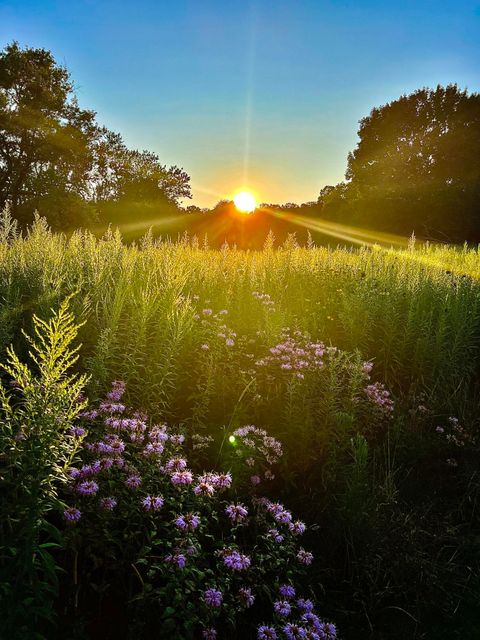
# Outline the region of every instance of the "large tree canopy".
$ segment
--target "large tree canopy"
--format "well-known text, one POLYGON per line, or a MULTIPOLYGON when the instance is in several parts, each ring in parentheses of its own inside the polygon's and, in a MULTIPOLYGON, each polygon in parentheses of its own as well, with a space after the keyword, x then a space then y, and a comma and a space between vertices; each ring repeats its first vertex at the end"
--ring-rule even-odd
POLYGON ((421 89, 379 108, 373 109, 369 115, 361 120, 359 132, 360 141, 355 151, 349 154, 346 178, 354 183, 358 190, 364 192, 371 189, 392 192, 406 191, 419 187, 428 189, 449 186, 466 188, 480 181, 480 95, 460 91, 455 84, 444 87, 438 86, 435 90, 421 89))
POLYGON ((358 134, 360 139, 356 149, 349 154, 346 181, 332 189, 328 187, 321 192, 318 202, 320 216, 351 225, 396 233, 407 236, 413 232, 424 238, 451 242, 480 241, 480 95, 460 90, 456 85, 431 89, 421 89, 378 108, 374 108, 369 115, 361 120, 358 134))
POLYGON ((68 71, 64 67, 57 65, 51 53, 43 49, 21 48, 13 42, 0 53, 0 206, 10 202, 14 215, 24 222, 32 217, 34 209, 39 209, 56 227, 72 227, 86 222, 106 203, 132 202, 153 204, 162 202, 177 206, 180 199, 191 197, 188 174, 176 166, 166 168, 154 153, 127 149, 119 134, 111 132, 96 123, 95 112, 79 108, 68 71))

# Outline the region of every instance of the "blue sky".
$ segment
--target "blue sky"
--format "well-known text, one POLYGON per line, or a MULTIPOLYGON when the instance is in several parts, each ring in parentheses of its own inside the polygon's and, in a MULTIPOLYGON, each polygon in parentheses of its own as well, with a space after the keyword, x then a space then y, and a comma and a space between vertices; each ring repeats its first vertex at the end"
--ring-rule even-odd
POLYGON ((16 39, 20 44, 50 48, 59 62, 66 64, 75 82, 81 106, 97 110, 99 122, 123 134, 128 146, 155 151, 164 163, 182 166, 191 175, 195 204, 210 205, 244 185, 252 188, 263 202, 300 202, 316 199, 323 184, 334 184, 343 178, 347 153, 356 146, 358 122, 370 109, 420 87, 455 82, 471 91, 480 91, 480 1, 417 1, 231 0, 115 1, 95 0, 2 0, 0 4, 0 46, 16 39))

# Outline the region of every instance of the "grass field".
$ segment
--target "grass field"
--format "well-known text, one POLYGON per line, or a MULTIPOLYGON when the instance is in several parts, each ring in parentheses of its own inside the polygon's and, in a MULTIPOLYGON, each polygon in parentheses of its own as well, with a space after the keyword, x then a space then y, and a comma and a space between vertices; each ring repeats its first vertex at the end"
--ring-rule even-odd
MULTIPOLYGON (((194 462, 199 472, 217 463, 227 470, 235 467, 233 430, 252 423, 283 443, 284 453, 269 487, 309 525, 305 539, 317 558, 306 579, 320 606, 337 623, 342 638, 472 638, 479 627, 479 527, 478 408, 480 348, 480 262, 478 249, 410 244, 409 249, 299 247, 292 238, 281 247, 248 252, 227 248, 214 251, 190 238, 176 243, 156 241, 148 235, 136 244, 125 246, 119 234, 110 233, 100 239, 80 230, 69 237, 52 234, 40 219, 25 237, 14 236, 4 227, 0 251, 0 353, 12 344, 20 359, 29 361, 22 330, 32 335, 32 317, 47 318, 71 295, 69 307, 79 327, 80 357, 74 369, 91 376, 86 392, 92 402, 107 392, 113 379, 126 382, 125 404, 148 413, 153 421, 177 425, 188 438, 202 436, 208 444, 194 462)), ((80 618, 91 597, 86 586, 80 597, 80 618)), ((145 612, 140 607, 135 614, 137 622, 145 612)), ((102 592, 108 601, 110 585, 102 592)))

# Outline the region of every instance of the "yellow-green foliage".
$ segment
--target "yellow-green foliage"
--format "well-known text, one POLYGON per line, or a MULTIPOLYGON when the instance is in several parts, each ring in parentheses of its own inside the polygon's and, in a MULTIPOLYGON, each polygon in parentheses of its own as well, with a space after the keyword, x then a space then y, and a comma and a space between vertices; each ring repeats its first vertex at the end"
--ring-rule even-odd
POLYGON ((0 244, 0 283, 1 351, 16 335, 18 327, 27 326, 33 313, 42 316, 71 293, 76 293, 71 306, 78 319, 86 322, 80 334, 93 379, 100 387, 113 378, 123 378, 140 403, 172 412, 182 395, 181 385, 196 360, 202 356, 203 383, 197 395, 216 393, 225 380, 215 380, 215 354, 199 355, 199 341, 203 339, 194 315, 204 306, 228 310, 228 325, 240 335, 253 336, 260 330, 265 345, 274 344, 283 326, 306 331, 314 338, 350 351, 358 349, 364 358, 374 359, 376 375, 399 393, 412 392, 412 384, 450 400, 465 393, 465 385, 478 363, 480 300, 480 264, 478 250, 443 246, 425 246, 400 250, 380 248, 299 248, 291 240, 286 246, 252 253, 229 248, 210 250, 194 240, 155 241, 147 235, 139 244, 126 246, 118 233, 109 232, 102 240, 80 230, 69 237, 51 233, 40 218, 27 235, 5 237, 0 244), (251 294, 255 291, 269 294, 274 303, 272 312, 251 294))

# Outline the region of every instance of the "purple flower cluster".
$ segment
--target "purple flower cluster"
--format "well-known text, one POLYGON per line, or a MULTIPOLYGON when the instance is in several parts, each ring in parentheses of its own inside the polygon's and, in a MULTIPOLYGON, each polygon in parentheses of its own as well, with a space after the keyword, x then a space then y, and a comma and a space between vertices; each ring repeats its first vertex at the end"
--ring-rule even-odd
POLYGON ((251 607, 254 603, 255 597, 252 593, 251 589, 243 587, 239 589, 238 595, 238 599, 242 607, 247 608, 251 607))
POLYGON ((279 592, 283 599, 275 602, 273 606, 274 612, 279 618, 291 618, 295 616, 299 620, 291 620, 284 623, 280 622, 281 627, 261 625, 257 628, 257 636, 258 640, 275 640, 281 637, 290 640, 308 639, 313 640, 337 640, 337 633, 335 625, 321 620, 314 612, 314 605, 311 600, 300 598, 293 604, 292 600, 295 596, 295 589, 290 585, 283 585, 279 588, 279 592))
MULTIPOLYGON (((242 502, 222 499, 221 494, 232 486, 231 473, 206 472, 195 476, 181 452, 185 439, 184 435, 170 432, 166 425, 148 426, 147 417, 138 413, 129 415, 126 410, 118 411, 111 408, 118 404, 124 392, 123 383, 115 383, 95 418, 99 421, 90 428, 71 433, 77 437, 86 436, 81 443, 85 461, 83 465, 70 471, 72 493, 89 498, 84 501, 83 515, 75 505, 65 509, 63 518, 70 523, 85 519, 94 508, 106 517, 121 501, 130 506, 137 518, 143 512, 154 515, 165 539, 163 554, 163 572, 176 571, 177 579, 182 580, 180 570, 208 553, 201 541, 212 515, 215 519, 223 511, 233 525, 243 524, 246 529, 253 522, 265 527, 265 539, 272 538, 279 544, 289 535, 289 543, 276 548, 269 544, 270 553, 292 558, 296 552, 299 563, 309 564, 313 556, 303 549, 297 550, 293 536, 303 533, 305 526, 301 521, 293 521, 292 514, 279 503, 270 502, 267 498, 252 498, 252 503, 265 510, 262 516, 242 502), (142 496, 132 491, 126 491, 125 486, 133 489, 144 488, 142 496), (111 487, 118 487, 118 494, 111 487)), ((210 610, 218 610, 207 615, 217 615, 225 600, 237 602, 236 611, 250 607, 256 602, 251 588, 245 585, 239 588, 234 576, 230 574, 220 586, 223 590, 198 584, 199 596, 210 610)), ((238 549, 234 533, 224 528, 224 535, 216 541, 225 547, 212 552, 218 559, 219 576, 225 576, 226 571, 250 576, 249 567, 265 561, 261 554, 253 558, 247 549, 238 549)), ((295 626, 294 613, 304 617, 313 614, 313 604, 308 600, 293 601, 295 590, 289 585, 283 585, 272 612, 282 621, 282 628, 264 626, 258 629, 258 637, 274 638, 286 635, 285 618, 295 626)), ((263 464, 276 462, 282 454, 281 444, 262 429, 248 425, 233 432, 252 456, 253 468, 263 455, 263 464)), ((203 629, 203 638, 216 638, 218 632, 210 626, 203 629)), ((268 469, 264 477, 274 477, 268 469)), ((316 640, 311 629, 310 639, 316 640)), ((301 622, 308 628, 307 620, 301 622)), ((293 625, 291 633, 297 633, 293 625)))
POLYGON ((242 571, 247 569, 251 566, 251 561, 249 557, 243 554, 236 550, 224 550, 221 554, 223 557, 223 561, 225 566, 233 571, 242 571))
POLYGON ((74 507, 68 507, 63 513, 64 517, 68 522, 73 523, 77 522, 81 517, 81 512, 78 508, 74 507))
POLYGON ((196 530, 200 523, 200 517, 195 514, 189 513, 187 514, 178 516, 175 520, 175 526, 180 530, 185 532, 192 531, 196 530))
POLYGON ((223 596, 221 591, 212 588, 205 590, 204 596, 204 600, 206 605, 210 607, 219 608, 222 603, 223 596))
MULTIPOLYGON (((261 454, 269 465, 275 464, 283 454, 282 446, 280 442, 273 437, 269 436, 265 430, 252 425, 246 425, 237 429, 233 432, 233 436, 239 439, 244 447, 250 452, 246 455, 250 455, 261 454)), ((255 465, 255 459, 251 458, 251 459, 255 465)), ((267 476, 267 480, 270 474, 270 472, 267 476)), ((249 462, 249 466, 253 466, 249 462)))
POLYGON ((166 555, 164 559, 165 563, 170 564, 182 569, 186 566, 186 555, 178 551, 173 554, 166 555))
POLYGON ((436 426, 436 432, 444 437, 447 442, 458 447, 463 447, 465 444, 474 442, 471 436, 459 422, 458 418, 454 417, 449 417, 447 426, 436 426))
POLYGON ((378 407, 379 407, 384 414, 388 416, 392 416, 394 409, 394 403, 390 396, 390 392, 386 389, 384 383, 377 382, 366 386, 365 392, 369 400, 378 407))
POLYGON ((269 355, 255 361, 256 368, 267 368, 284 372, 290 373, 298 378, 303 379, 306 371, 314 371, 323 368, 324 364, 325 358, 337 351, 334 347, 326 347, 323 342, 314 342, 310 341, 307 335, 297 330, 291 334, 289 329, 285 329, 282 334, 282 340, 274 346, 269 349, 269 355))
POLYGON ((163 504, 164 504, 164 500, 162 496, 151 496, 147 495, 142 501, 143 508, 147 511, 157 511, 162 508, 163 504))
POLYGON ((236 504, 232 503, 226 507, 225 511, 229 518, 230 518, 231 522, 236 524, 244 521, 248 514, 248 510, 243 504, 239 503, 236 504))
POLYGON ((276 311, 274 307, 275 303, 269 294, 256 291, 255 291, 253 292, 252 293, 253 297, 257 299, 261 304, 267 308, 267 311, 271 312, 276 311))

